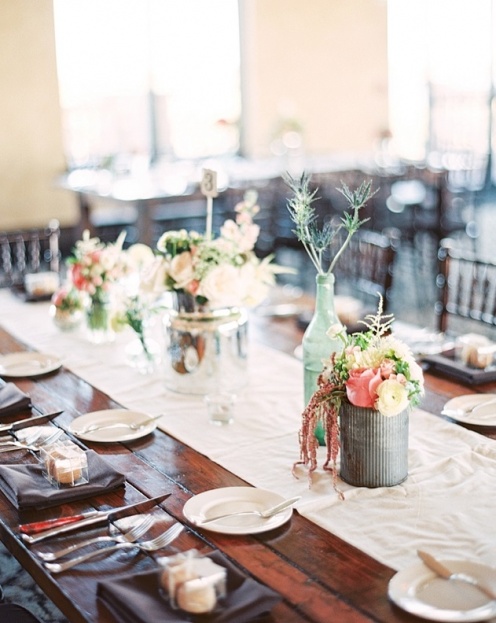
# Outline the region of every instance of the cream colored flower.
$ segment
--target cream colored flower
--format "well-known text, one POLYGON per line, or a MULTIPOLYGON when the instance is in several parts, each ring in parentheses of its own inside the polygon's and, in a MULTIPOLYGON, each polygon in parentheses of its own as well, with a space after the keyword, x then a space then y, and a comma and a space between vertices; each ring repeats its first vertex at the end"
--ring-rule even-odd
POLYGON ((344 327, 340 322, 332 324, 328 330, 327 329, 326 335, 331 339, 335 339, 339 337, 343 334, 344 328, 344 327))
POLYGON ((405 386, 395 379, 389 379, 382 382, 377 388, 377 392, 378 398, 375 405, 377 410, 385 416, 393 416, 397 415, 407 408, 409 404, 409 399, 408 392, 405 386))
POLYGON ((242 299, 243 291, 243 285, 241 282, 239 269, 231 265, 223 264, 212 269, 203 279, 198 290, 197 295, 201 295, 208 299, 212 308, 216 308, 228 306, 235 306, 239 305, 242 299))
POLYGON ((188 250, 173 257, 170 263, 169 272, 170 277, 176 282, 175 289, 185 288, 193 279, 194 275, 193 260, 192 255, 188 250))
POLYGON ((140 288, 143 292, 151 294, 162 294, 165 290, 165 283, 168 266, 168 262, 161 257, 157 257, 142 273, 140 283, 140 288))

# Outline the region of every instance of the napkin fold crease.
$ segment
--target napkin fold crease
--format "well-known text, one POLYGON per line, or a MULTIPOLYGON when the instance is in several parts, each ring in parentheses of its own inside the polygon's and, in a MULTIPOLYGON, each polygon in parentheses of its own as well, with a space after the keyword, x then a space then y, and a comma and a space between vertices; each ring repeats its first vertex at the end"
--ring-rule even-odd
POLYGON ((31 407, 31 397, 21 390, 13 383, 10 382, 0 387, 0 417, 11 415, 23 410, 31 407))

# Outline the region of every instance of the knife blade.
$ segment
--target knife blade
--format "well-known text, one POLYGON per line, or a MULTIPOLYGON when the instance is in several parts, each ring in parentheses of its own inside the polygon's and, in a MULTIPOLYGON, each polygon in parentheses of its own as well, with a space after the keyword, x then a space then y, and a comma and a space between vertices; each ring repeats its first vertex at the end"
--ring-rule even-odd
POLYGON ((425 551, 417 550, 417 553, 419 557, 429 569, 441 577, 448 580, 458 580, 466 582, 475 586, 491 599, 496 599, 496 591, 480 581, 470 574, 461 572, 453 572, 447 567, 433 556, 425 551))
POLYGON ((170 496, 170 492, 144 501, 114 509, 110 509, 105 511, 91 511, 87 513, 45 521, 25 524, 20 524, 19 529, 23 540, 31 544, 74 530, 78 530, 85 527, 97 525, 106 521, 111 522, 133 514, 141 514, 147 512, 170 496))
POLYGON ((30 426, 39 424, 45 421, 49 421, 64 412, 62 410, 51 413, 39 415, 28 418, 22 420, 18 420, 9 424, 0 425, 0 434, 5 433, 10 433, 30 426))

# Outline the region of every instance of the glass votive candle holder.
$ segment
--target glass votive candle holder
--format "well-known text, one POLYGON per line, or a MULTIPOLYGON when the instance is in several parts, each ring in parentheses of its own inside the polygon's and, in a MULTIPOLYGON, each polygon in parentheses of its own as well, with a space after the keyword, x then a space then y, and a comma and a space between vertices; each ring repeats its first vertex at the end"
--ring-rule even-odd
POLYGON ((206 395, 205 400, 210 423, 219 426, 230 424, 234 418, 234 405, 236 401, 236 394, 221 392, 219 393, 213 393, 206 395))

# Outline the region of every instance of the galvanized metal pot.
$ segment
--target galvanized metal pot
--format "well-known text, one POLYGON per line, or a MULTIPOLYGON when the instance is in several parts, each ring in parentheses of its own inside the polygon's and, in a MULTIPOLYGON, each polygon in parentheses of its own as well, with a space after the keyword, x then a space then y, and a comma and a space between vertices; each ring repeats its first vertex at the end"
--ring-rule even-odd
POLYGON ((343 480, 352 485, 372 488, 394 486, 404 481, 408 475, 408 441, 409 413, 408 409, 395 416, 385 416, 373 409, 354 406, 344 400, 340 409, 340 442, 341 448, 340 475, 343 480))

